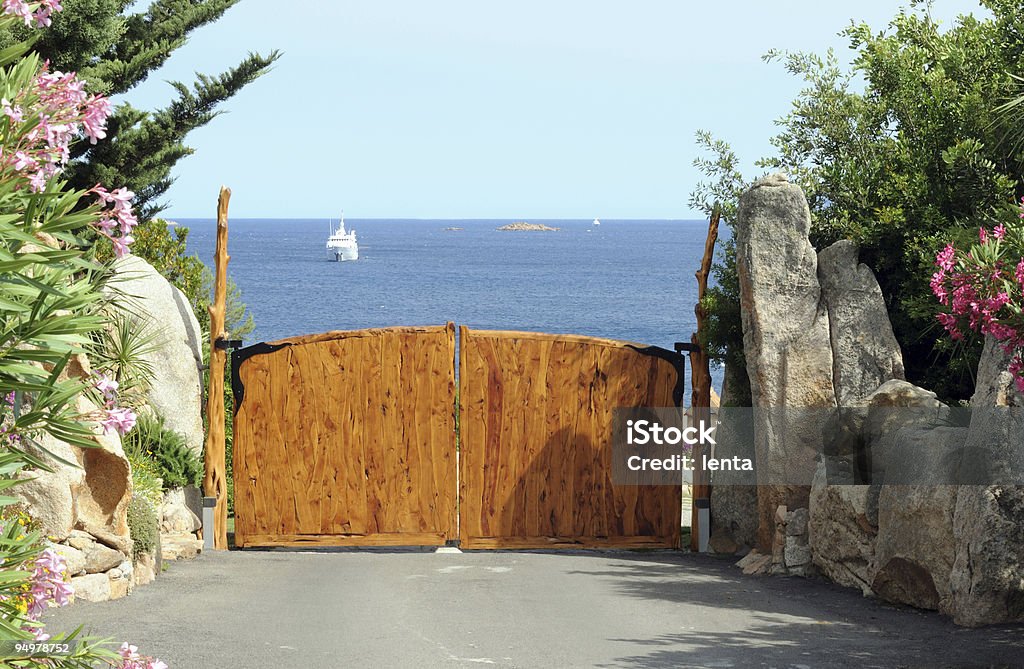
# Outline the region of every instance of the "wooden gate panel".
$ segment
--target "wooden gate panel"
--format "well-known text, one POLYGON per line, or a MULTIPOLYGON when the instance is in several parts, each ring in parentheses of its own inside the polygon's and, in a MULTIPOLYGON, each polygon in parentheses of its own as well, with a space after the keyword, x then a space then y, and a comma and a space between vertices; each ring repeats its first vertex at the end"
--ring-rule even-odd
POLYGON ((425 328, 395 328, 332 333, 289 339, 240 350, 235 361, 236 405, 234 440, 234 469, 236 516, 235 541, 237 546, 282 545, 439 545, 456 536, 456 486, 454 416, 454 326, 425 328))
POLYGON ((625 547, 679 547, 681 486, 613 486, 611 438, 613 410, 618 407, 675 406, 681 399, 681 373, 678 356, 662 349, 645 350, 622 342, 583 337, 515 332, 476 331, 460 328, 460 544, 466 548, 625 547))

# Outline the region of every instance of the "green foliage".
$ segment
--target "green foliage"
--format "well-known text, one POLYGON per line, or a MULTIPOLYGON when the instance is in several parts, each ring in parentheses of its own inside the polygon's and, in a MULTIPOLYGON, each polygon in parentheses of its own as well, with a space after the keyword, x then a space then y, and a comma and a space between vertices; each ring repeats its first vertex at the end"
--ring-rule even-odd
POLYGON ((162 502, 163 490, 160 468, 148 453, 140 448, 138 442, 126 439, 124 445, 125 452, 132 469, 133 495, 144 498, 155 508, 159 508, 162 502))
POLYGON ((108 326, 97 335, 89 353, 89 358, 95 368, 109 374, 119 385, 119 399, 122 406, 138 408, 145 404, 144 394, 148 389, 155 375, 155 369, 146 356, 156 350, 163 342, 162 332, 154 323, 138 316, 132 316, 121 308, 111 306, 108 326))
MULTIPOLYGON (((700 343, 711 359, 732 368, 745 371, 746 365, 743 350, 743 338, 734 239, 730 236, 719 241, 716 262, 712 267, 712 280, 703 300, 708 316, 700 343)), ((703 175, 712 181, 699 181, 690 197, 690 205, 710 217, 716 204, 720 207, 722 223, 729 226, 735 218, 739 197, 746 186, 738 166, 738 158, 726 142, 716 139, 707 131, 697 131, 696 144, 710 156, 698 156, 692 163, 703 175)))
MULTIPOLYGON (((181 82, 169 82, 177 95, 168 106, 152 111, 138 110, 127 104, 120 105, 108 122, 107 139, 95 146, 81 145, 73 151, 68 177, 74 186, 85 189, 99 183, 124 185, 136 193, 135 206, 141 220, 149 220, 166 206, 158 201, 174 181, 170 174, 177 161, 195 151, 183 143, 189 132, 208 123, 220 113, 217 107, 267 71, 280 55, 275 51, 268 55, 250 54, 238 65, 217 76, 199 75, 191 87, 181 82)), ((174 51, 185 44, 192 31, 217 20, 239 0, 153 0, 143 11, 132 11, 135 4, 117 0, 63 0, 64 11, 53 16, 53 24, 36 43, 37 51, 58 69, 77 72, 90 83, 90 90, 112 96, 129 92, 168 60, 174 51)), ((0 36, 0 47, 18 39, 23 32, 19 29, 0 36)))
MULTIPOLYGON (((9 161, 0 166, 0 426, 0 517, 7 519, 0 522, 0 638, 31 641, 39 624, 29 609, 28 592, 44 578, 33 572, 43 549, 42 538, 23 517, 10 493, 20 483, 19 474, 28 467, 47 469, 50 458, 29 453, 28 446, 44 433, 66 442, 88 448, 95 446, 90 419, 77 413, 76 399, 86 391, 87 382, 78 378, 60 379, 72 354, 84 352, 104 325, 102 284, 108 272, 85 240, 99 209, 84 202, 84 192, 72 190, 54 176, 37 194, 29 189, 26 175, 13 168, 9 161)), ((41 65, 35 55, 26 55, 27 43, 0 52, 0 88, 7 99, 20 101, 26 113, 22 125, 0 118, 0 143, 4 157, 12 155, 14 147, 32 148, 36 142, 28 137, 39 124, 42 108, 33 81, 41 65)), ((98 647, 93 639, 83 639, 72 657, 43 660, 0 660, 2 666, 90 667, 115 657, 114 652, 98 647)), ((18 19, 0 16, 0 34, 10 29, 18 19)), ((78 636, 56 635, 53 640, 78 636)))
POLYGON ((203 464, 195 453, 188 448, 184 436, 166 427, 164 419, 159 416, 141 415, 132 431, 127 434, 124 440, 126 452, 130 450, 138 457, 146 456, 152 461, 158 475, 163 481, 163 489, 186 486, 200 486, 203 474, 203 464))
MULTIPOLYGON (((158 272, 184 293, 198 319, 203 332, 209 334, 209 315, 208 308, 212 301, 213 283, 213 274, 198 257, 187 252, 187 243, 189 228, 170 224, 162 219, 155 219, 137 226, 134 232, 135 241, 131 248, 134 254, 150 263, 158 272)), ((231 338, 243 338, 254 330, 255 326, 253 319, 242 299, 241 291, 230 277, 228 277, 227 304, 225 326, 231 338)))
POLYGON ((196 312, 198 318, 202 318, 199 312, 205 310, 209 303, 208 294, 204 281, 204 265, 200 259, 187 253, 187 243, 189 228, 170 224, 162 219, 155 219, 137 226, 133 232, 134 242, 132 246, 132 253, 147 261, 164 277, 183 292, 196 312))
MULTIPOLYGON (((777 61, 805 83, 789 114, 777 121, 781 131, 772 141, 776 154, 757 163, 764 168, 784 171, 806 191, 812 215, 812 240, 819 249, 845 237, 860 244, 862 260, 876 272, 897 338, 902 346, 908 379, 949 399, 967 398, 974 388, 971 374, 981 350, 976 344, 956 352, 943 340, 935 319, 936 303, 928 287, 936 250, 987 220, 992 212, 1023 195, 1024 153, 1007 138, 1006 115, 997 111, 1014 87, 1010 72, 1024 72, 1024 31, 1020 31, 1020 3, 988 0, 982 3, 994 14, 989 20, 962 16, 948 30, 941 31, 922 2, 898 13, 886 32, 873 32, 866 24, 853 24, 843 32, 855 54, 851 71, 844 71, 834 54, 770 52, 765 60, 777 61)), ((710 160, 711 170, 730 183, 735 179, 728 166, 710 160)), ((727 294, 714 305, 725 316, 736 308, 727 294)), ((736 340, 726 331, 715 334, 718 343, 736 340)), ((731 269, 721 261, 720 285, 731 269)))
POLYGON ((705 216, 710 217, 716 204, 720 206, 721 217, 724 222, 731 223, 735 217, 739 197, 747 186, 739 169, 739 160, 727 142, 715 138, 708 131, 700 130, 696 133, 695 143, 699 149, 710 155, 706 156, 698 155, 693 161, 693 165, 707 178, 712 180, 698 182, 690 196, 690 206, 703 212, 705 216))
POLYGON ((133 559, 138 560, 143 553, 151 553, 155 550, 159 531, 159 520, 157 516, 158 505, 155 505, 143 495, 133 494, 127 512, 127 520, 133 544, 133 559))
MULTIPOLYGON (((82 423, 72 402, 86 385, 79 379, 58 380, 72 353, 84 352, 92 337, 103 328, 102 308, 104 300, 100 287, 107 271, 96 261, 91 249, 81 247, 79 233, 87 227, 96 211, 94 207, 76 211, 83 193, 61 190, 63 184, 51 181, 44 193, 28 194, 15 178, 0 179, 0 380, 0 390, 23 392, 30 405, 14 421, 13 430, 26 435, 43 430, 68 443, 88 447, 93 445, 90 428, 82 423), (56 247, 39 241, 47 237, 56 241, 56 247)), ((4 71, 3 82, 10 90, 28 88, 40 61, 28 56, 4 71)), ((18 448, 26 463, 38 466, 43 464, 18 448)), ((39 120, 25 120, 28 127, 39 120)))

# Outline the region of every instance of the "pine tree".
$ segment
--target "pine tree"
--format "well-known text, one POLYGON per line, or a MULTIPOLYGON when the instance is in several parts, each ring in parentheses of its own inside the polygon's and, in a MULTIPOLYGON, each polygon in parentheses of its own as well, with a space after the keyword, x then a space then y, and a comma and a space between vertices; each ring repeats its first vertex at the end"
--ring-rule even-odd
MULTIPOLYGON (((178 160, 195 152, 183 142, 190 131, 207 123, 220 113, 216 107, 267 71, 280 55, 275 51, 266 56, 250 53, 240 64, 217 76, 197 74, 197 80, 190 86, 180 82, 171 82, 177 96, 167 107, 147 112, 122 103, 108 121, 107 138, 94 146, 80 141, 72 154, 72 163, 66 174, 74 187, 88 188, 98 183, 124 185, 136 193, 135 207, 142 221, 152 218, 167 206, 160 199, 172 184, 171 170, 178 160)), ((128 92, 166 62, 174 50, 184 45, 191 31, 215 21, 240 0, 154 0, 144 12, 128 12, 131 0, 63 0, 64 11, 53 16, 53 26, 40 32, 35 48, 56 70, 77 71, 88 83, 90 91, 112 96, 128 92)), ((10 43, 24 35, 0 35, 0 43, 10 43)))

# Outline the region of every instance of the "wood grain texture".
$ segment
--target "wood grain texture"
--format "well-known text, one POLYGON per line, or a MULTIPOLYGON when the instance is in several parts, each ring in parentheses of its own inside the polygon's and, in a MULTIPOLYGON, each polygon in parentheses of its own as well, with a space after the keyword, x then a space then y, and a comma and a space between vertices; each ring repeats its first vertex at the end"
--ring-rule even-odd
POLYGON ((209 426, 204 451, 204 495, 217 498, 214 512, 213 545, 215 550, 227 550, 227 491, 224 386, 226 351, 214 345, 218 340, 226 338, 225 328, 227 283, 227 267, 230 257, 227 252, 228 238, 228 208, 231 192, 228 188, 222 187, 219 195, 217 215, 217 232, 214 258, 215 264, 215 276, 214 299, 209 307, 211 342, 208 378, 207 411, 209 426))
POLYGON ((454 325, 438 327, 412 327, 326 333, 271 342, 278 349, 245 358, 237 372, 245 392, 236 410, 234 457, 236 509, 236 546, 309 545, 439 545, 456 536, 456 467, 454 421, 454 325))
POLYGON ((460 331, 460 537, 463 548, 679 547, 681 486, 617 486, 612 484, 612 419, 616 407, 674 407, 673 392, 679 380, 676 368, 668 360, 644 354, 624 342, 584 337, 515 332, 477 331, 462 327, 460 331))

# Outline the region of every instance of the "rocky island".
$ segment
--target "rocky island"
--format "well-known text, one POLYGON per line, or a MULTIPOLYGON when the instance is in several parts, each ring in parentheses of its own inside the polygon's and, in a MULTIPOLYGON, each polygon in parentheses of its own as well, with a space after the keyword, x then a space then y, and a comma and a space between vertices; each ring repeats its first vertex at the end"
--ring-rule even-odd
POLYGON ((561 228, 552 227, 542 224, 523 222, 513 222, 513 223, 499 227, 498 230, 503 231, 557 231, 561 228))

